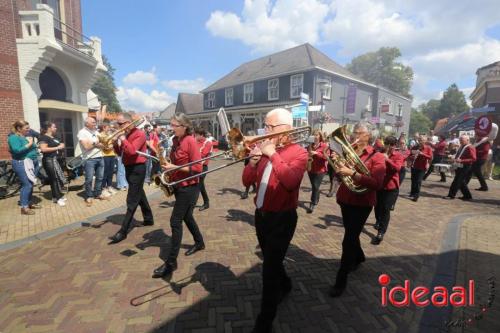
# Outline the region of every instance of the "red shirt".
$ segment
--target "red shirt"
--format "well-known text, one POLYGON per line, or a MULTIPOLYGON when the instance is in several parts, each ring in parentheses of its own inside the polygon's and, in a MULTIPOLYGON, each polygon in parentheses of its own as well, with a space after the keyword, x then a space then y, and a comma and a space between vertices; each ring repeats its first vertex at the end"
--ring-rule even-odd
POLYGON ((409 157, 415 162, 412 162, 412 168, 414 168, 420 170, 426 170, 428 165, 428 163, 432 158, 432 150, 430 146, 426 144, 425 144, 420 148, 420 152, 417 156, 415 161, 413 156, 409 157))
MULTIPOLYGON (((192 135, 186 135, 179 139, 178 137, 174 137, 170 157, 172 164, 179 166, 186 164, 193 161, 201 159, 200 151, 195 139, 192 135)), ((179 180, 201 172, 202 172, 202 163, 197 163, 190 166, 191 173, 178 170, 168 174, 171 182, 179 180)), ((199 183, 199 178, 194 178, 187 181, 183 181, 176 186, 183 187, 193 185, 199 183)))
POLYGON ((446 152, 447 145, 446 140, 443 140, 441 141, 434 145, 433 143, 432 147, 434 148, 434 154, 438 156, 446 156, 446 152))
POLYGON ((371 146, 366 146, 361 155, 360 158, 370 172, 370 176, 362 175, 361 180, 355 184, 357 185, 361 185, 368 188, 369 190, 362 194, 358 194, 351 191, 347 188, 343 182, 341 184, 337 192, 337 202, 340 204, 345 204, 357 206, 376 206, 376 192, 383 188, 386 169, 385 159, 383 154, 377 152, 373 153, 375 149, 371 146))
MULTIPOLYGON (((150 145, 155 149, 157 148, 159 140, 159 138, 155 131, 153 131, 149 133, 149 137, 150 145)), ((150 152, 151 155, 156 156, 156 152, 152 150, 150 152)))
MULTIPOLYGON (((201 156, 201 158, 203 158, 207 157, 211 154, 212 150, 212 142, 209 140, 205 138, 199 138, 201 139, 197 140, 197 144, 199 148, 201 156)), ((208 164, 210 160, 208 159, 203 162, 203 165, 208 165, 208 164)))
POLYGON ((476 148, 469 144, 461 154, 462 146, 458 149, 455 158, 459 158, 460 159, 459 163, 461 163, 465 165, 470 165, 476 161, 476 148))
MULTIPOLYGON (((490 143, 489 141, 485 141, 485 142, 476 147, 476 153, 478 162, 479 161, 483 161, 487 160, 488 156, 488 153, 491 147, 490 143)), ((483 138, 477 138, 478 142, 483 138)))
MULTIPOLYGON (((254 183, 257 183, 257 194, 259 191, 261 180, 268 161, 270 160, 272 164, 272 169, 265 194, 263 205, 261 211, 278 212, 296 209, 298 204, 299 189, 306 167, 308 158, 308 154, 306 150, 297 144, 291 144, 281 149, 280 149, 269 158, 263 155, 256 167, 252 167, 250 163, 245 167, 242 176, 242 181, 245 186, 249 186, 254 183)), ((256 202, 257 197, 256 195, 253 202, 256 202)))
POLYGON ((134 128, 126 135, 126 139, 122 141, 120 148, 115 141, 114 148, 117 155, 122 155, 122 161, 124 165, 129 165, 142 164, 146 163, 147 157, 137 154, 137 151, 146 152, 146 136, 144 132, 136 128, 134 128))
POLYGON ((327 160, 323 152, 324 152, 325 148, 327 148, 327 154, 329 149, 328 146, 325 142, 320 142, 316 149, 314 149, 314 144, 312 149, 319 154, 312 156, 313 159, 310 172, 314 174, 319 174, 328 172, 327 171, 327 160))
POLYGON ((391 190, 398 189, 400 184, 399 183, 399 170, 403 167, 404 163, 404 157, 401 153, 397 151, 393 151, 390 157, 385 159, 386 167, 386 174, 384 180, 384 190, 391 190))

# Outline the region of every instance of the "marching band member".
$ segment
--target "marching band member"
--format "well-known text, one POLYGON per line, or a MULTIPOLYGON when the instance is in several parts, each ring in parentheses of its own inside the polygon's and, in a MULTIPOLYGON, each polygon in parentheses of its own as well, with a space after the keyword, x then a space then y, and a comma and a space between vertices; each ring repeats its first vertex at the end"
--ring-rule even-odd
MULTIPOLYGON (((262 271, 263 287, 260 313, 257 318, 253 332, 272 332, 272 323, 276 315, 278 303, 292 290, 291 281, 284 270, 283 261, 296 227, 298 198, 300 185, 305 171, 308 157, 307 151, 298 144, 292 143, 280 148, 276 148, 276 141, 284 138, 264 141, 261 146, 253 149, 250 153, 252 157, 249 163, 244 169, 242 176, 243 185, 248 186, 257 182, 257 194, 255 198, 255 227, 258 240, 263 256, 263 266, 262 271)), ((288 110, 279 108, 271 111, 266 115, 265 124, 266 134, 292 129, 293 123, 292 115, 288 110)))
POLYGON ((388 227, 390 219, 390 209, 394 206, 399 194, 399 173, 401 168, 404 167, 404 158, 402 154, 395 149, 398 140, 393 136, 387 136, 384 141, 384 154, 386 168, 386 172, 383 189, 377 192, 377 203, 375 207, 375 213, 376 221, 375 228, 378 232, 377 236, 372 240, 372 244, 377 245, 382 241, 388 227))
POLYGON ((488 191, 488 186, 485 180, 482 169, 488 158, 488 154, 490 150, 491 146, 490 142, 486 138, 476 137, 476 144, 474 145, 476 152, 476 161, 472 165, 466 177, 466 184, 468 185, 473 175, 477 178, 480 184, 480 188, 474 189, 477 191, 488 191))
MULTIPOLYGON (((169 275, 177 269, 177 259, 180 249, 182 239, 183 229, 182 222, 184 221, 194 239, 195 243, 184 255, 188 256, 205 248, 203 237, 193 216, 193 211, 199 196, 199 178, 194 178, 180 183, 174 188, 175 202, 170 220, 170 224, 172 231, 172 240, 169 254, 165 262, 160 266, 154 270, 153 278, 159 278, 169 275)), ((171 163, 162 164, 162 168, 168 171, 182 165, 201 159, 200 151, 195 139, 192 135, 192 124, 185 114, 181 113, 173 116, 170 121, 170 125, 174 132, 174 136, 170 157, 171 163)), ((176 181, 201 172, 203 167, 200 162, 171 172, 169 175, 169 181, 176 181)))
MULTIPOLYGON (((140 205, 144 221, 142 225, 149 226, 154 225, 153 214, 143 188, 146 174, 146 162, 147 158, 137 153, 137 151, 146 152, 146 134, 141 130, 133 127, 125 132, 125 134, 120 136, 114 144, 114 149, 117 155, 121 155, 123 163, 125 167, 126 179, 129 185, 126 199, 127 207, 127 211, 123 219, 122 225, 119 231, 110 238, 112 244, 120 242, 127 238, 131 222, 138 206, 140 205)), ((118 116, 117 123, 121 128, 127 127, 132 121, 131 115, 126 113, 118 116)))
POLYGON ((311 184, 312 188, 311 193, 311 200, 310 207, 307 209, 307 213, 312 213, 317 205, 319 201, 320 193, 320 188, 323 178, 327 171, 326 158, 324 154, 324 150, 328 147, 324 141, 323 133, 319 130, 313 131, 314 139, 314 143, 311 143, 309 150, 309 159, 312 159, 312 161, 308 161, 308 174, 311 184))
POLYGON ((422 180, 424 176, 429 162, 432 158, 432 151, 430 146, 426 144, 427 138, 425 135, 420 135, 417 139, 419 143, 411 148, 411 152, 412 156, 409 158, 412 160, 411 169, 411 191, 409 197, 412 201, 417 202, 419 197, 422 180))
MULTIPOLYGON (((434 168, 434 164, 442 163, 446 156, 446 151, 447 147, 446 138, 444 135, 440 135, 439 138, 439 142, 435 144, 431 142, 429 142, 429 146, 433 149, 434 149, 432 162, 430 167, 428 169, 423 178, 423 180, 426 180, 431 173, 433 172, 434 168)), ((440 182, 446 182, 446 175, 444 171, 440 171, 440 175, 441 177, 440 182)))
POLYGON ((443 199, 447 199, 449 200, 454 199, 459 189, 462 193, 463 197, 459 198, 465 200, 471 200, 472 196, 467 186, 467 176, 470 171, 472 165, 476 159, 476 150, 469 142, 469 136, 463 134, 460 138, 460 143, 461 145, 456 154, 453 160, 455 169, 455 176, 451 185, 447 196, 443 197, 443 199))
POLYGON ((347 286, 347 279, 349 272, 355 270, 359 264, 365 261, 365 256, 360 244, 359 236, 373 207, 376 205, 376 191, 382 189, 386 170, 384 156, 375 150, 369 143, 371 135, 368 124, 359 123, 354 126, 353 135, 356 142, 354 149, 369 171, 370 175, 361 174, 356 171, 346 166, 340 166, 335 170, 338 175, 345 176, 350 176, 357 185, 362 185, 370 190, 362 194, 352 192, 343 182, 337 192, 337 201, 340 206, 343 220, 343 225, 345 232, 342 244, 342 253, 340 267, 337 273, 335 285, 332 286, 329 293, 331 297, 337 297, 341 295, 347 286))
MULTIPOLYGON (((195 135, 196 141, 200 150, 201 158, 204 158, 210 156, 212 152, 212 142, 206 136, 206 131, 201 128, 195 128, 195 135)), ((200 190, 203 200, 203 205, 199 209, 200 212, 209 208, 209 198, 205 186, 204 182, 206 175, 202 175, 199 182, 200 190)), ((202 168, 203 172, 208 170, 208 165, 209 161, 208 159, 203 162, 202 168)))

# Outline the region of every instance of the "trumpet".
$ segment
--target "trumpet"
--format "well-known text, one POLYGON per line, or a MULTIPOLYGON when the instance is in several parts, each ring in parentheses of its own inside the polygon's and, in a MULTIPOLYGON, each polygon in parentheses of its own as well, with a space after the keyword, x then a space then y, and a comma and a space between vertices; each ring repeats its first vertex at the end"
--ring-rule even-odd
MULTIPOLYGON (((370 172, 354 150, 352 146, 348 141, 346 137, 346 125, 345 125, 335 130, 330 136, 331 140, 330 147, 325 147, 324 154, 327 158, 328 163, 336 170, 341 165, 347 166, 347 167, 352 169, 361 174, 369 176, 370 172), (332 159, 327 152, 328 148, 337 153, 336 159, 332 159)), ((367 192, 368 188, 355 184, 351 176, 340 176, 340 179, 349 190, 355 193, 360 194, 367 192)))

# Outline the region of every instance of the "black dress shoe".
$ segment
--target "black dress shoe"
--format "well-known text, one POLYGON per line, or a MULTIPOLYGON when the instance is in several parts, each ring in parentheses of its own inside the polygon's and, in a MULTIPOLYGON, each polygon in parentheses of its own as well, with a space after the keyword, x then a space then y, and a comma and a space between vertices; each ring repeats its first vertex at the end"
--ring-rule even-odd
POLYGON ((461 196, 463 197, 459 197, 460 200, 467 201, 471 201, 472 199, 472 197, 467 197, 461 196))
POLYGON ((118 243, 127 238, 127 234, 121 231, 118 231, 116 234, 108 238, 111 240, 111 244, 115 244, 118 243))
POLYGON ((481 187, 474 190, 478 191, 488 191, 488 188, 485 188, 481 187))
POLYGON ((418 197, 412 197, 412 199, 411 200, 415 202, 419 201, 418 200, 418 197))
POLYGON ((248 197, 248 193, 246 192, 241 194, 241 199, 247 199, 248 197))
POLYGON ((314 209, 314 205, 313 204, 309 204, 311 205, 307 208, 306 207, 306 211, 309 215, 310 214, 312 213, 314 209))
POLYGON ((333 197, 334 193, 335 192, 331 191, 325 196, 328 197, 333 197))
POLYGON ((378 236, 376 236, 372 239, 371 244, 376 245, 378 245, 382 242, 384 235, 383 233, 379 231, 377 235, 378 236))
POLYGON ((143 224, 143 226, 152 226, 154 225, 154 221, 152 220, 147 220, 149 221, 144 221, 143 224))
POLYGON ((153 278, 159 278, 167 276, 173 273, 177 268, 177 263, 164 263, 164 264, 154 270, 152 277, 153 278))
POLYGON ((185 253, 186 256, 189 256, 197 252, 205 249, 205 244, 203 243, 199 243, 201 244, 197 244, 193 245, 189 250, 188 249, 185 253))
POLYGON ((376 222, 373 226, 373 227, 375 230, 379 230, 380 229, 380 225, 377 223, 376 222))
POLYGON ((329 292, 329 296, 333 298, 335 298, 341 296, 344 291, 346 287, 346 285, 343 285, 343 286, 335 284, 335 285, 330 288, 329 292))
POLYGON ((441 198, 447 200, 451 200, 455 199, 455 197, 445 196, 444 196, 441 198))
POLYGON ((209 204, 207 204, 209 203, 205 204, 199 208, 199 211, 203 211, 209 208, 209 204))
POLYGON ((394 211, 395 209, 395 205, 393 205, 390 207, 390 211, 394 211))

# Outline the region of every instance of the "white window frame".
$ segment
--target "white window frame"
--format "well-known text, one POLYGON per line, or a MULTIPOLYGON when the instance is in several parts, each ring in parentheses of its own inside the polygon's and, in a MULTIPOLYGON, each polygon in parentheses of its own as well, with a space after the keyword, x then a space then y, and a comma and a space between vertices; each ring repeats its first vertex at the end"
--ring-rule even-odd
POLYGON ((303 91, 304 74, 295 74, 297 75, 292 75, 290 78, 290 98, 300 98, 300 95, 303 91), (298 83, 296 81, 294 85, 294 79, 297 79, 300 78, 300 84, 296 84, 298 83), (295 94, 293 94, 294 88, 300 88, 296 90, 299 91, 295 94))
POLYGON ((279 78, 276 78, 268 80, 268 100, 270 101, 275 100, 279 100, 279 78), (275 92, 275 96, 271 96, 273 95, 272 92, 275 92))
POLYGON ((225 106, 230 106, 234 105, 234 89, 232 88, 228 88, 226 89, 225 90, 225 106))
POLYGON ((389 99, 388 101, 389 107, 389 111, 386 113, 389 115, 394 115, 394 112, 393 111, 395 103, 393 103, 393 101, 389 99))
POLYGON ((398 116, 401 117, 403 116, 403 105, 402 103, 398 103, 398 116))
POLYGON ((254 99, 254 84, 252 83, 248 83, 243 85, 243 103, 253 103, 254 99))
POLYGON ((318 78, 317 82, 319 85, 320 93, 320 97, 325 100, 331 100, 332 92, 332 78, 328 76, 323 75, 319 75, 318 78))
POLYGON ((207 96, 207 108, 214 108, 215 106, 215 92, 209 92, 207 96))

